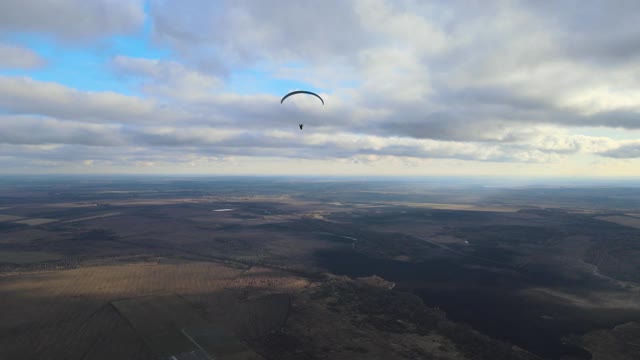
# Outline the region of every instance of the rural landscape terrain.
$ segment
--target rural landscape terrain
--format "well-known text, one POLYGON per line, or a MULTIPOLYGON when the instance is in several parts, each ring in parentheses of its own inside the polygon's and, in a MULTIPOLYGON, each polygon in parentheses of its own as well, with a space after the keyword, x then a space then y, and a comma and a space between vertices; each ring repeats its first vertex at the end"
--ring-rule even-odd
POLYGON ((640 187, 623 182, 613 185, 508 185, 481 180, 357 178, 159 177, 4 177, 0 184, 0 359, 636 359, 640 358, 640 187))

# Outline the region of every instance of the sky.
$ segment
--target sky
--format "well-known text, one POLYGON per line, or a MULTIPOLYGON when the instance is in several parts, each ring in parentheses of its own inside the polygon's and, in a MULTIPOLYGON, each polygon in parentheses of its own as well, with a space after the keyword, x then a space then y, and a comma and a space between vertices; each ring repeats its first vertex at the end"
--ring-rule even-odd
POLYGON ((240 0, 226 1, 204 0, 4 0, 0 2, 0 174, 164 174, 347 175, 633 177, 640 176, 640 4, 634 0, 483 1, 361 0, 240 0), (288 90, 313 90, 325 98, 325 107, 311 96, 295 96, 280 104, 280 99, 288 90))

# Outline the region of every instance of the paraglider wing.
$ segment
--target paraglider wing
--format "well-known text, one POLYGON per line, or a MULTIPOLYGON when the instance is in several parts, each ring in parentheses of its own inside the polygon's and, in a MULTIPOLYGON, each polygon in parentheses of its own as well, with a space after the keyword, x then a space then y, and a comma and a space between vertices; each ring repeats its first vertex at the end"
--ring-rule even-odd
POLYGON ((314 96, 318 98, 322 103, 324 106, 324 101, 319 95, 315 93, 310 91, 299 90, 297 91, 293 91, 285 95, 281 100, 281 105, 284 101, 284 100, 293 95, 300 94, 306 94, 314 96))

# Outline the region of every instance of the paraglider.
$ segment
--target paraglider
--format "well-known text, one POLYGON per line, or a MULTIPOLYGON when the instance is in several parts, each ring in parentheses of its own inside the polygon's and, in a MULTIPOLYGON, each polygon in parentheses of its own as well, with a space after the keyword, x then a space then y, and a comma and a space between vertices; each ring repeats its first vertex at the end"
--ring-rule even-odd
MULTIPOLYGON (((296 90, 298 91, 294 91, 290 92, 284 96, 281 100, 281 105, 284 101, 284 100, 293 95, 300 94, 304 94, 311 95, 316 97, 321 101, 323 106, 324 106, 324 100, 317 94, 313 92, 309 91, 301 90, 296 90)), ((301 129, 302 131, 304 124, 299 124, 300 131, 301 129)))
POLYGON ((306 94, 314 96, 318 98, 322 103, 324 106, 324 100, 317 94, 313 92, 309 91, 301 90, 297 90, 299 91, 293 91, 285 95, 281 100, 281 105, 284 101, 284 100, 293 95, 300 94, 306 94))

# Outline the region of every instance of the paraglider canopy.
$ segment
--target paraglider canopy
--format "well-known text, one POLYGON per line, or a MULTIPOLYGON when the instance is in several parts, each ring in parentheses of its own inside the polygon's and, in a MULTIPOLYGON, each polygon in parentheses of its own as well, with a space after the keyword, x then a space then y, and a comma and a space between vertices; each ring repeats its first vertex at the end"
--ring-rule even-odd
MULTIPOLYGON (((322 103, 323 107, 324 105, 324 100, 317 94, 313 92, 309 91, 301 90, 296 90, 298 91, 294 91, 290 92, 284 96, 281 100, 281 105, 284 101, 284 100, 293 95, 301 94, 305 94, 314 96, 318 98, 322 103)), ((304 130, 303 129, 304 124, 299 124, 299 126, 300 130, 304 130)))
POLYGON ((306 94, 314 96, 318 98, 322 103, 324 106, 324 100, 317 94, 313 92, 309 91, 301 90, 297 90, 299 91, 293 91, 285 95, 281 100, 281 105, 284 101, 284 100, 293 95, 300 94, 306 94))

